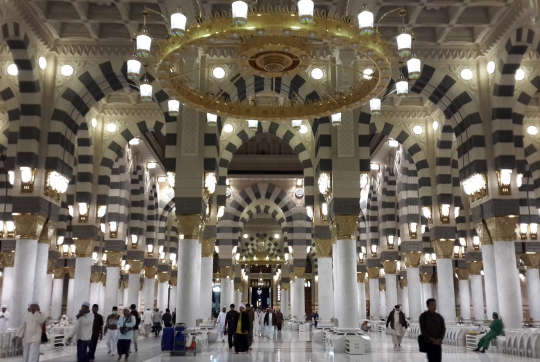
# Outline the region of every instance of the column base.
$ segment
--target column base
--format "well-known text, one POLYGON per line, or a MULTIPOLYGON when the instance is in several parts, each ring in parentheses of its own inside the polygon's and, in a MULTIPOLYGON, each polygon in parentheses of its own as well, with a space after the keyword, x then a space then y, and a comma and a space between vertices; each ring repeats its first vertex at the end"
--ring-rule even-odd
POLYGON ((371 353, 371 343, 368 337, 363 335, 359 332, 353 333, 348 333, 337 331, 327 332, 326 338, 325 349, 326 352, 340 353, 359 354, 364 354, 371 353), (347 344, 347 339, 355 342, 347 344))

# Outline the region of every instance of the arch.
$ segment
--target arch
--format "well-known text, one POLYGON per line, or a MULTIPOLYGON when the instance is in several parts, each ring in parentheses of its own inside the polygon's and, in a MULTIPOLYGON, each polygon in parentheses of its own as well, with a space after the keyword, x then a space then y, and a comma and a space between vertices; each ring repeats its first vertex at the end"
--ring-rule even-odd
POLYGON ((281 226, 282 226, 282 230, 287 228, 287 223, 284 215, 282 210, 275 204, 267 201, 261 202, 255 202, 247 206, 245 210, 243 211, 239 221, 242 228, 253 216, 260 214, 266 214, 270 216, 281 226))
MULTIPOLYGON (((298 155, 304 171, 305 205, 314 205, 314 172, 313 163, 310 150, 297 132, 287 125, 275 122, 259 122, 258 130, 254 132, 248 129, 246 122, 243 122, 241 127, 228 137, 224 144, 220 145, 219 173, 220 179, 219 185, 221 186, 219 195, 224 195, 225 191, 225 180, 227 176, 229 165, 234 155, 241 145, 257 134, 264 132, 271 133, 287 142, 298 155)), ((219 206, 224 206, 225 200, 223 199, 219 206)))

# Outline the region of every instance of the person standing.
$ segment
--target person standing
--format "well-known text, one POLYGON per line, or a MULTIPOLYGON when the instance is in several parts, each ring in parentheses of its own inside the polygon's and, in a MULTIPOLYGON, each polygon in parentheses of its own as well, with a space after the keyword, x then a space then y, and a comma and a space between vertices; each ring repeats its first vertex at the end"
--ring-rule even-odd
POLYGON ((274 338, 274 335, 276 323, 276 318, 272 308, 268 308, 268 310, 264 318, 264 323, 266 330, 266 337, 269 338, 274 338))
POLYGON ((143 319, 144 333, 146 337, 148 337, 151 331, 153 322, 152 321, 152 314, 153 316, 152 310, 151 312, 149 308, 144 312, 143 317, 143 319))
POLYGON ((227 313, 226 311, 226 307, 223 307, 222 312, 220 312, 215 322, 217 325, 218 323, 218 330, 219 330, 222 343, 225 343, 224 333, 226 332, 224 328, 225 326, 225 321, 227 313))
POLYGON ((252 347, 253 339, 253 332, 254 314, 255 314, 254 310, 248 302, 246 305, 246 312, 245 312, 248 316, 249 325, 248 326, 248 336, 249 350, 252 350, 251 345, 252 347))
POLYGON ((118 359, 119 361, 122 355, 125 355, 125 361, 127 361, 129 357, 130 347, 131 341, 133 338, 133 328, 135 325, 135 319, 130 313, 129 309, 125 308, 123 310, 123 315, 119 318, 118 325, 119 334, 117 343, 118 359))
POLYGON ((46 320, 46 316, 40 312, 38 302, 34 301, 30 305, 21 325, 18 330, 14 338, 14 339, 21 339, 23 348, 23 362, 37 362, 39 359, 42 330, 42 326, 46 320))
POLYGON ((118 314, 118 309, 116 306, 112 308, 111 314, 107 317, 105 325, 105 335, 107 338, 106 345, 107 343, 108 354, 114 355, 115 353, 118 337, 118 322, 120 317, 118 314))
POLYGON ((90 310, 90 305, 88 302, 84 302, 81 307, 80 311, 76 316, 77 320, 76 325, 71 335, 68 339, 68 341, 71 345, 71 340, 76 339, 77 341, 77 362, 89 362, 89 354, 88 356, 89 347, 92 335, 94 319, 94 314, 90 310))
POLYGON ((140 314, 139 313, 136 308, 136 304, 132 304, 130 307, 130 313, 135 319, 135 326, 134 326, 132 331, 133 339, 133 345, 136 353, 138 350, 138 341, 137 343, 138 336, 138 332, 141 320, 140 314))
POLYGON ((92 329, 92 333, 90 342, 89 349, 88 357, 91 362, 95 360, 95 352, 97 347, 98 341, 102 339, 103 330, 104 322, 103 318, 98 312, 99 308, 97 304, 92 305, 92 311, 94 318, 92 329))
POLYGON ((156 338, 159 336, 162 326, 161 324, 162 320, 162 313, 158 311, 160 310, 157 307, 152 315, 153 326, 155 335, 155 339, 156 338))
POLYGON ((261 337, 263 337, 265 332, 264 331, 264 322, 265 312, 264 314, 262 310, 259 310, 258 313, 259 317, 258 320, 259 318, 258 324, 259 322, 258 329, 258 335, 261 337))
POLYGON ((234 344, 235 340, 235 334, 236 332, 239 315, 239 314, 235 309, 235 305, 231 303, 230 308, 231 309, 227 313, 225 321, 224 330, 226 330, 228 335, 228 339, 229 349, 231 350, 234 344))
POLYGON ((392 339, 394 346, 394 350, 401 348, 401 343, 402 339, 405 334, 406 329, 408 326, 407 322, 405 318, 405 314, 400 310, 400 306, 396 305, 393 311, 391 311, 387 319, 386 326, 388 328, 389 324, 392 331, 392 339))
POLYGON ((166 312, 162 315, 162 319, 164 327, 172 327, 172 316, 169 309, 166 309, 166 312))
POLYGON ((172 323, 174 327, 176 324, 176 307, 172 313, 172 323))
POLYGON ((490 342, 498 336, 502 335, 504 327, 503 323, 499 316, 497 312, 493 312, 492 316, 494 320, 489 326, 490 330, 487 334, 480 339, 478 343, 477 348, 472 351, 484 353, 489 348, 490 342))
POLYGON ((312 317, 313 321, 313 324, 316 329, 318 324, 319 315, 317 311, 315 311, 312 317))
POLYGON ((247 352, 249 349, 249 342, 248 338, 249 330, 249 317, 243 305, 241 305, 236 328, 235 330, 236 334, 235 339, 235 354, 242 352, 247 352))
POLYGON ((437 307, 436 300, 432 298, 429 298, 426 303, 428 309, 420 315, 419 322, 422 335, 424 339, 425 346, 428 362, 441 362, 442 358, 442 343, 446 330, 444 318, 436 312, 437 307))
POLYGON ((4 332, 7 331, 8 327, 10 314, 7 310, 7 306, 6 305, 2 305, 1 311, 0 314, 0 332, 4 332))
POLYGON ((284 319, 283 315, 279 309, 275 314, 276 320, 276 324, 278 333, 281 332, 282 328, 282 324, 284 319))

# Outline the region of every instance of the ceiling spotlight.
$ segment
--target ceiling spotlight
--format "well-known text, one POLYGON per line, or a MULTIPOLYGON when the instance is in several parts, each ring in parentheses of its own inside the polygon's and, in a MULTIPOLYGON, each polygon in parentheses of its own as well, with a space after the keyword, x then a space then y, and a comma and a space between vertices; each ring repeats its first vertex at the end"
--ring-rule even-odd
POLYGON ((434 121, 432 126, 434 131, 437 131, 439 127, 439 125, 438 121, 434 121))
POLYGON ((367 80, 373 79, 372 78, 372 74, 374 73, 373 69, 369 68, 367 68, 363 70, 363 78, 367 80))
POLYGON ((465 80, 470 80, 472 79, 474 75, 471 69, 466 68, 462 70, 460 74, 461 78, 465 80))
POLYGON ((377 163, 370 163, 370 169, 374 171, 378 171, 380 168, 379 164, 377 163))
POLYGON ((525 77, 525 73, 521 68, 517 70, 515 74, 515 79, 518 81, 520 81, 524 79, 525 77))
POLYGON ((45 69, 47 65, 47 61, 45 57, 41 56, 38 60, 38 64, 41 70, 44 70, 45 69))
POLYGON ((531 135, 537 135, 538 133, 538 128, 536 126, 532 126, 532 125, 527 128, 527 133, 529 133, 531 135))
POLYGON ((91 124, 93 128, 96 128, 97 126, 97 120, 96 118, 92 118, 91 120, 91 124))
POLYGON ((74 72, 74 68, 70 65, 66 64, 67 65, 62 66, 60 70, 60 71, 62 75, 68 77, 66 76, 71 76, 74 72))
POLYGON ((393 148, 397 148, 399 146, 399 142, 397 140, 391 139, 389 140, 388 141, 388 145, 393 148))
POLYGON ((232 125, 230 124, 225 124, 223 128, 223 131, 226 133, 232 133, 234 129, 232 125))
POLYGON ((113 123, 108 123, 106 126, 106 130, 111 133, 116 132, 117 128, 117 125, 113 123))
POLYGON ((153 169, 157 168, 157 164, 158 166, 157 162, 153 161, 147 163, 147 168, 149 169, 153 169))
POLYGON ((214 78, 218 79, 222 79, 225 77, 226 73, 224 69, 225 68, 220 67, 216 67, 215 69, 214 67, 212 74, 214 78))
POLYGON ((308 129, 306 125, 301 125, 299 129, 299 133, 304 134, 306 134, 308 131, 308 129))
POLYGON ((159 176, 158 175, 157 181, 160 183, 167 181, 167 176, 163 175, 159 176))
POLYGON ((493 74, 496 68, 496 65, 494 61, 492 60, 493 61, 489 61, 487 65, 487 71, 489 74, 493 74))
POLYGON ((10 64, 7 68, 7 73, 12 76, 14 76, 18 75, 18 68, 16 64, 10 64))
POLYGON ((134 138, 130 140, 129 143, 131 145, 135 146, 140 144, 140 139, 138 138, 134 138))
POLYGON ((276 239, 276 240, 280 238, 280 235, 276 233, 275 235, 274 233, 274 239, 276 239))
POLYGON ((419 135, 423 133, 423 129, 422 126, 418 125, 417 125, 413 127, 413 132, 417 135, 419 135))
POLYGON ((246 233, 247 234, 243 234, 243 238, 246 239, 250 236, 246 233))
POLYGON ((320 68, 313 68, 311 72, 311 77, 316 80, 319 80, 323 78, 324 74, 323 70, 320 68))

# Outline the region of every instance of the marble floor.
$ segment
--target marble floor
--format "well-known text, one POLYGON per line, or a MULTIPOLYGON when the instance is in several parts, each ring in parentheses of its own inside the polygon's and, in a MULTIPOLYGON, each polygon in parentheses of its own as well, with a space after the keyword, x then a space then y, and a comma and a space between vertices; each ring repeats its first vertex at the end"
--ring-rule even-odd
MULTIPOLYGON (((201 362, 205 361, 214 362, 273 362, 302 361, 317 362, 321 361, 336 362, 407 362, 426 361, 425 355, 418 352, 416 342, 411 339, 403 339, 402 350, 398 351, 392 351, 391 337, 379 334, 370 334, 372 342, 372 354, 360 356, 351 356, 344 354, 325 353, 321 345, 310 342, 306 333, 283 331, 281 336, 274 340, 255 337, 252 353, 237 355, 229 351, 226 343, 219 342, 211 344, 206 352, 199 353, 195 356, 171 356, 167 353, 161 353, 159 341, 154 338, 139 338, 139 351, 130 355, 129 362, 159 362, 186 361, 201 362)), ((443 351, 443 361, 451 362, 470 362, 474 361, 485 362, 535 361, 536 359, 516 357, 495 353, 480 354, 468 351, 463 348, 444 346, 443 351)), ((48 349, 40 358, 40 362, 44 361, 65 362, 76 362, 76 351, 74 347, 66 347, 62 349, 54 350, 48 349)), ((100 342, 96 355, 96 362, 109 361, 116 361, 118 357, 107 355, 104 341, 100 342)), ((10 362, 21 361, 21 357, 0 359, 0 361, 10 362)))

